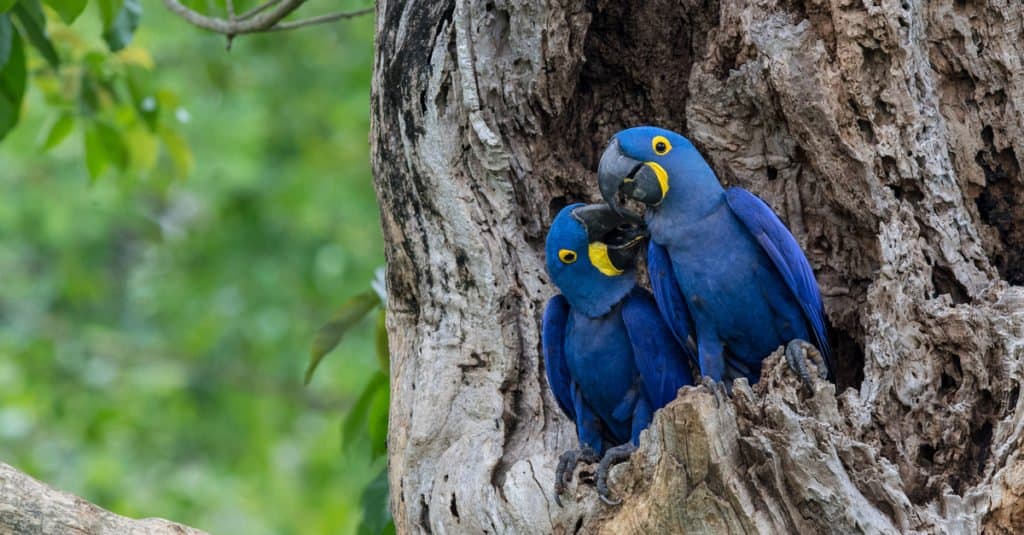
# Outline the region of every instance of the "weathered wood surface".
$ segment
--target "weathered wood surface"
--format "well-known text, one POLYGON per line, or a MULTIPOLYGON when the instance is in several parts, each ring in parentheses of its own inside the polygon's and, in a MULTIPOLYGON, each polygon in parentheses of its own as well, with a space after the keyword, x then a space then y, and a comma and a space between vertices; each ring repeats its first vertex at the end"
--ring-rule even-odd
POLYGON ((72 494, 54 489, 34 479, 6 464, 0 462, 0 535, 46 535, 61 534, 116 535, 202 535, 206 532, 157 518, 133 519, 114 514, 72 494))
POLYGON ((1024 532, 1024 461, 1018 452, 1023 426, 1020 392, 1024 336, 1024 285, 1024 4, 1016 1, 903 0, 569 2, 380 0, 371 141, 389 265, 389 325, 393 376, 389 450, 393 511, 402 533, 677 532, 1024 532), (746 187, 765 198, 787 222, 807 252, 821 283, 840 367, 838 393, 825 384, 807 398, 775 370, 753 390, 741 388, 719 407, 704 388, 691 389, 658 417, 633 462, 615 472, 614 489, 626 499, 623 507, 600 506, 587 486, 563 509, 554 504, 551 490, 556 454, 574 444, 572 429, 547 392, 539 356, 538 320, 545 300, 554 293, 541 264, 543 233, 554 212, 569 201, 598 200, 594 174, 599 153, 612 132, 640 123, 660 124, 691 136, 725 182, 746 187))

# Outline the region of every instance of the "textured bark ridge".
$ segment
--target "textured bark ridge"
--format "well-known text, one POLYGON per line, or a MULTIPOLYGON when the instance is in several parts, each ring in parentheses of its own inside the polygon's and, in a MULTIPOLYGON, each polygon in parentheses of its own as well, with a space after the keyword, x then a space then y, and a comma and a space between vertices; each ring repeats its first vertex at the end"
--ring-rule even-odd
POLYGON ((137 520, 114 514, 71 494, 54 489, 18 471, 6 464, 0 462, 0 535, 40 535, 63 534, 116 535, 205 535, 202 531, 158 518, 150 518, 137 520))
POLYGON ((1024 352, 1024 99, 1024 5, 1015 1, 735 1, 565 2, 381 0, 379 6, 371 141, 389 263, 389 327, 393 365, 389 453, 393 510, 400 532, 476 533, 593 532, 1024 532, 1024 460, 1017 450, 1024 428, 1020 389, 1024 352), (547 221, 567 202, 597 200, 594 172, 599 152, 617 129, 644 123, 669 127, 691 137, 726 184, 744 186, 768 201, 793 230, 819 276, 839 364, 838 385, 818 384, 812 393, 799 389, 776 359, 768 364, 763 382, 718 399, 704 387, 689 388, 657 417, 632 461, 614 472, 613 490, 625 499, 622 507, 601 506, 587 485, 562 509, 553 502, 552 481, 557 454, 574 444, 573 430, 548 393, 539 356, 539 315, 553 290, 542 267, 542 242, 547 221))

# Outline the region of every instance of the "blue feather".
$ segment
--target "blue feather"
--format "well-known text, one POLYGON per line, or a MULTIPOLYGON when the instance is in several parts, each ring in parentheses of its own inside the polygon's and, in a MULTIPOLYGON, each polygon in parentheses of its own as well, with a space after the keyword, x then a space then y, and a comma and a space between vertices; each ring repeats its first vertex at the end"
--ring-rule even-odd
MULTIPOLYGON (((648 399, 655 410, 662 407, 674 399, 680 386, 694 384, 688 361, 695 360, 696 355, 688 355, 676 341, 648 291, 637 288, 628 297, 623 307, 622 314, 636 357, 636 361, 648 399)), ((687 333, 683 333, 689 339, 693 339, 687 333)))
POLYGON ((680 345, 685 349, 687 354, 693 362, 697 364, 697 350, 693 320, 690 314, 683 296, 675 279, 671 261, 667 251, 663 246, 651 241, 648 248, 647 269, 657 307, 680 345))
POLYGON ((573 387, 565 359, 564 346, 565 329, 569 312, 569 304, 563 295, 556 295, 549 300, 542 321, 542 344, 546 373, 549 386, 560 408, 571 420, 576 418, 573 401, 573 387))
POLYGON ((829 376, 832 377, 835 368, 827 336, 824 311, 819 289, 811 267, 797 241, 770 207, 762 200, 748 191, 738 187, 727 190, 726 199, 733 213, 742 222, 768 255, 799 303, 815 337, 815 343, 829 367, 829 376))

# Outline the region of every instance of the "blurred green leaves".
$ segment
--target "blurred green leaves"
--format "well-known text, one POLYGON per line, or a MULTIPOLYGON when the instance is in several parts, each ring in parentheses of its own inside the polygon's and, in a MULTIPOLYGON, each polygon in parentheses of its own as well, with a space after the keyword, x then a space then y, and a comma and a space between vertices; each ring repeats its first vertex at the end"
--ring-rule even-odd
MULTIPOLYGON (((345 457, 353 457, 358 449, 368 443, 370 461, 375 462, 386 454, 389 404, 389 352, 386 328, 384 269, 378 268, 371 290, 353 296, 342 305, 333 318, 320 328, 314 340, 305 378, 307 385, 321 360, 338 345, 344 335, 355 327, 360 320, 376 310, 375 333, 375 346, 380 369, 368 381, 354 404, 349 410, 342 423, 342 452, 345 457)), ((380 468, 377 476, 364 490, 360 501, 363 511, 362 520, 358 534, 363 535, 378 535, 394 533, 394 527, 388 507, 387 472, 385 465, 380 468)))
POLYGON ((314 384, 303 387, 302 376, 313 331, 345 297, 359 294, 382 259, 377 209, 370 181, 367 136, 373 21, 367 18, 337 27, 245 38, 225 54, 222 39, 195 30, 161 9, 148 9, 132 41, 118 52, 109 38, 126 3, 42 1, 46 35, 61 63, 53 69, 9 10, 0 14, 9 24, 10 46, 0 80, 21 72, 22 89, 11 99, 3 82, 0 109, 16 113, 0 146, 0 382, 0 459, 123 515, 168 517, 217 533, 264 535, 373 532, 387 517, 384 449, 387 411, 386 346, 381 307, 372 309, 343 335, 334 351, 345 358, 322 359, 314 384), (5 69, 18 46, 21 69, 5 69))
POLYGON ((26 68, 23 48, 20 37, 14 30, 7 13, 0 15, 0 141, 16 125, 19 119, 22 99, 24 95, 26 83, 26 68))
POLYGON ((104 48, 97 48, 86 35, 70 28, 88 6, 88 0, 45 0, 45 5, 52 10, 49 18, 41 0, 0 0, 0 32, 0 140, 18 124, 29 79, 44 96, 44 102, 52 110, 52 118, 39 134, 39 148, 45 151, 58 147, 78 126, 85 155, 85 167, 92 181, 112 172, 120 176, 130 173, 142 178, 152 173, 159 162, 161 148, 175 168, 174 176, 182 179, 194 169, 194 158, 180 131, 182 108, 177 105, 178 95, 153 83, 154 63, 149 53, 141 47, 128 47, 143 15, 140 0, 94 0, 104 48), (28 42, 50 68, 31 71, 25 60, 22 42, 28 42))

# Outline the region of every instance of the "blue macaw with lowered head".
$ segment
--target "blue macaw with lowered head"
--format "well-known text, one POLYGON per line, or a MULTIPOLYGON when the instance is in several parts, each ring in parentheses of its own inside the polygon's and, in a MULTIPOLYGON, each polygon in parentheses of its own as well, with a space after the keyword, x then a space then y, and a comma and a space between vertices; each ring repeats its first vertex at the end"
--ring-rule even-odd
POLYGON ((796 240, 767 204, 742 188, 724 189, 708 164, 690 141, 675 132, 645 125, 621 131, 614 136, 599 161, 598 182, 603 198, 621 215, 639 220, 639 216, 620 206, 618 195, 646 204, 644 219, 650 233, 648 268, 652 287, 660 312, 682 342, 695 333, 699 373, 730 387, 734 378, 746 377, 751 384, 760 378, 762 359, 784 344, 789 365, 810 385, 807 359, 819 359, 818 373, 832 380, 835 370, 826 333, 825 316, 817 282, 804 254, 796 240), (820 357, 807 344, 817 347, 820 357))
POLYGON ((562 293, 549 300, 543 317, 542 342, 545 367, 549 386, 561 410, 575 422, 581 449, 567 451, 561 456, 556 473, 555 492, 556 502, 573 475, 577 462, 598 462, 597 487, 600 498, 608 502, 607 473, 612 464, 625 460, 637 447, 640 432, 650 424, 653 412, 674 399, 680 386, 692 384, 691 360, 662 318, 651 294, 637 285, 634 261, 647 235, 642 225, 628 223, 606 205, 573 204, 562 209, 553 221, 546 240, 546 267, 552 280, 562 293))

